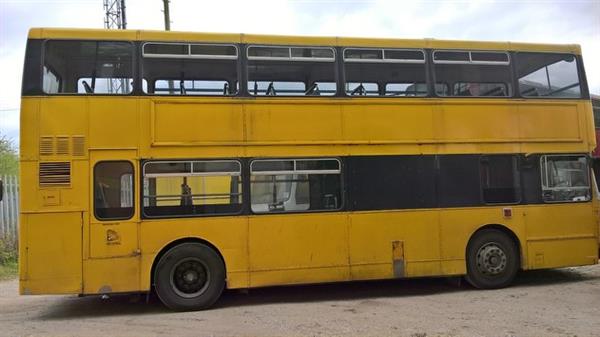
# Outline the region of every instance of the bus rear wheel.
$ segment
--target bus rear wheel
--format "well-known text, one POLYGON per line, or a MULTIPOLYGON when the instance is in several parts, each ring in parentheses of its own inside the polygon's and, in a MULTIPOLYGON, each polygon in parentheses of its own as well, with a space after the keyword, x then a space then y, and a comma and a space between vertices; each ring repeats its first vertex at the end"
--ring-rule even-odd
POLYGON ((494 229, 487 229, 478 233, 470 240, 467 251, 467 273, 466 278, 468 282, 477 288, 484 289, 494 289, 508 286, 514 279, 519 268, 519 257, 517 245, 510 237, 501 231, 494 229))
POLYGON ((162 302, 171 309, 181 311, 206 309, 214 304, 220 296, 224 288, 225 282, 225 268, 219 255, 211 248, 203 244, 195 243, 183 243, 168 250, 160 259, 155 269, 154 280, 156 293, 162 302))

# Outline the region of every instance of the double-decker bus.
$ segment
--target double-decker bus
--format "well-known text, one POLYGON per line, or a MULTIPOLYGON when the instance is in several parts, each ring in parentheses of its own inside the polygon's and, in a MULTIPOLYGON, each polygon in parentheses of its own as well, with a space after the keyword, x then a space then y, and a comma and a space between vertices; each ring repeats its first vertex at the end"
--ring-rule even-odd
POLYGON ((593 110, 595 129, 596 140, 597 146, 595 150, 593 151, 592 156, 593 164, 593 168, 596 178, 597 187, 600 189, 600 146, 598 146, 600 143, 600 96, 596 95, 591 95, 591 99, 593 110))
POLYGON ((357 280, 462 275, 477 289, 509 286, 517 271, 598 263, 597 195, 593 193, 590 155, 595 146, 592 108, 579 46, 496 42, 273 36, 43 28, 29 31, 23 80, 21 111, 21 169, 20 294, 104 294, 155 291, 164 304, 175 310, 206 309, 216 301, 224 289, 357 280))

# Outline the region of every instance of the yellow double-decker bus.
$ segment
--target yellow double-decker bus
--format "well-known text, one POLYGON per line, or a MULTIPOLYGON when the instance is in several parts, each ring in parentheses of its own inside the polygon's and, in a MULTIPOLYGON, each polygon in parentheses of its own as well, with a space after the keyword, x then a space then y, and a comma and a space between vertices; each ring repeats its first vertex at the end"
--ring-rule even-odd
POLYGON ((516 43, 213 34, 124 30, 35 29, 29 31, 22 88, 20 152, 21 156, 20 294, 104 294, 154 291, 169 308, 180 310, 208 308, 225 289, 357 280, 462 275, 477 289, 509 286, 517 271, 598 263, 598 198, 593 187, 589 156, 596 145, 592 110, 579 46, 516 43))

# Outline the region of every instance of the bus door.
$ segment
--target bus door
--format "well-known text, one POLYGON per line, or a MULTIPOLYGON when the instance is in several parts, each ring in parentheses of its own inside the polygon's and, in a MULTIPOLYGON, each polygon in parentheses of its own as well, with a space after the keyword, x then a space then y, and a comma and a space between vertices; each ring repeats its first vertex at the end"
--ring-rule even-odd
POLYGON ((139 288, 140 247, 139 242, 139 209, 137 199, 139 194, 138 163, 135 150, 117 150, 103 151, 91 151, 90 158, 90 198, 91 202, 89 228, 88 260, 84 260, 84 293, 103 293, 133 291, 139 288))

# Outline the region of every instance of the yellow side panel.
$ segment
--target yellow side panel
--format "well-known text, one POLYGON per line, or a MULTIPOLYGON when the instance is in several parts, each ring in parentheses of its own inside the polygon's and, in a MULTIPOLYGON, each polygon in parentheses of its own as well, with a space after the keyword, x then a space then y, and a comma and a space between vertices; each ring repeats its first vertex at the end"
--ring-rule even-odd
POLYGON ((441 119, 437 122, 441 124, 439 138, 454 141, 477 140, 482 141, 515 140, 519 137, 518 122, 518 117, 513 105, 506 101, 507 100, 494 102, 473 104, 467 104, 456 101, 446 101, 442 108, 443 113, 441 119))
POLYGON ((87 110, 89 102, 87 97, 45 97, 43 104, 40 104, 39 135, 44 136, 49 135, 53 136, 70 135, 86 135, 88 128, 88 117, 87 110))
POLYGON ((587 265, 598 263, 598 243, 596 238, 583 238, 581 239, 553 240, 533 241, 528 242, 527 247, 530 258, 529 269, 554 268, 570 266, 587 265))
MULTIPOLYGON (((447 263, 443 263, 442 274, 460 274, 466 272, 465 262, 465 257, 467 244, 473 233, 485 225, 492 224, 496 224, 504 226, 513 231, 523 247, 525 234, 524 223, 524 211, 520 208, 509 206, 504 207, 512 209, 512 215, 509 219, 504 217, 502 207, 478 208, 444 209, 440 210, 440 237, 444 239, 441 242, 441 256, 443 261, 450 261, 447 263), (460 263, 461 268, 457 269, 460 263)), ((522 253, 527 254, 524 248, 522 253)), ((527 256, 522 256, 525 261, 527 256)))
POLYGON ((29 199, 37 201, 33 209, 47 211, 62 211, 67 210, 76 211, 80 211, 87 208, 89 204, 89 200, 83 196, 89 195, 88 193, 89 165, 87 161, 83 160, 73 160, 71 163, 71 184, 67 187, 39 187, 39 164, 28 163, 25 166, 27 170, 33 170, 26 173, 35 180, 29 180, 35 184, 29 184, 33 192, 30 196, 35 196, 35 199, 29 199), (55 194, 57 198, 56 202, 48 202, 47 197, 50 194, 55 194))
POLYGON ((138 254, 138 242, 137 229, 138 223, 132 222, 108 222, 106 223, 91 223, 90 228, 90 258, 97 258, 130 256, 138 254))
POLYGON ((148 289, 150 281, 150 272, 152 264, 158 252, 170 243, 180 239, 195 238, 204 240, 216 247, 223 257, 226 265, 228 281, 228 286, 230 282, 229 278, 234 277, 233 283, 241 287, 247 287, 248 256, 247 245, 247 217, 236 216, 232 217, 177 218, 161 220, 157 219, 144 221, 140 226, 140 247, 142 255, 141 276, 141 289, 148 289))
POLYGON ((295 269, 279 271, 263 271, 253 272, 251 275, 251 286, 254 287, 277 285, 303 284, 341 281, 349 279, 348 267, 329 267, 327 268, 299 269, 295 269))
POLYGON ((589 203, 566 203, 560 204, 534 205, 526 207, 527 237, 528 240, 534 240, 565 237, 572 236, 595 236, 597 232, 596 225, 596 219, 592 216, 593 212, 593 206, 591 202, 589 203))
POLYGON ((83 261, 83 269, 85 282, 84 285, 83 293, 88 294, 98 294, 113 293, 135 291, 140 291, 139 287, 140 273, 140 259, 138 255, 134 257, 102 259, 91 259, 83 261))
POLYGON ((80 293, 82 288, 82 258, 81 254, 82 250, 81 242, 82 214, 78 212, 65 212, 60 213, 29 214, 21 216, 26 235, 21 243, 24 247, 24 254, 19 261, 25 265, 21 269, 20 282, 20 294, 61 294, 80 293))
POLYGON ((527 234, 529 258, 527 267, 531 269, 560 267, 561 266, 591 264, 597 262, 598 228, 597 218, 593 216, 593 203, 570 203, 549 205, 529 206, 527 210, 527 234))
POLYGON ((89 106, 90 125, 89 130, 90 146, 94 148, 112 148, 137 147, 139 140, 139 123, 138 102, 136 98, 124 98, 113 97, 109 98, 96 98, 89 106))
POLYGON ((20 145, 20 151, 19 155, 21 161, 28 160, 36 160, 39 155, 38 149, 39 139, 38 128, 33 126, 37 125, 39 118, 40 98, 22 98, 21 102, 20 117, 20 137, 19 141, 20 145))
POLYGON ((248 141, 253 142, 282 141, 303 142, 307 143, 323 141, 343 140, 341 110, 340 105, 324 104, 285 104, 277 102, 269 104, 246 104, 248 141))
POLYGON ((520 129, 521 138, 526 140, 539 139, 552 139, 556 142, 567 140, 584 141, 580 126, 580 120, 576 103, 541 103, 531 102, 528 104, 521 104, 517 106, 519 113, 519 118, 512 126, 520 129))
POLYGON ((353 279, 363 279, 386 278, 404 276, 416 276, 435 275, 440 273, 439 259, 440 255, 440 240, 439 235, 438 212, 434 210, 426 210, 418 212, 408 211, 395 211, 360 213, 351 214, 349 237, 351 272, 353 279), (403 241, 403 256, 407 266, 405 275, 394 275, 393 268, 393 241, 403 241), (377 267, 362 267, 368 265, 380 265, 384 264, 387 268, 377 267), (419 263, 427 263, 427 266, 419 265, 419 263))
POLYGON ((152 141, 153 145, 176 143, 204 143, 241 142, 244 138, 244 123, 241 104, 224 104, 230 102, 224 101, 220 104, 205 103, 201 104, 188 103, 181 101, 155 101, 151 115, 151 121, 152 141))
POLYGON ((403 101, 396 104, 346 104, 342 106, 344 121, 343 127, 345 135, 345 140, 374 141, 405 141, 421 139, 426 139, 430 140, 434 138, 433 121, 432 109, 430 104, 419 104, 417 100, 410 103, 403 101))
MULTIPOLYGON (((313 214, 283 215, 268 215, 257 217, 249 217, 249 244, 251 279, 251 286, 260 285, 288 283, 297 283, 300 279, 294 280, 289 277, 290 270, 303 269, 309 275, 316 269, 330 269, 330 271, 322 270, 313 274, 325 273, 320 277, 329 281, 347 279, 348 273, 347 216, 343 214, 323 213, 313 214), (254 280, 254 272, 280 271, 276 273, 269 273, 270 279, 254 280)), ((306 280, 310 279, 310 276, 302 276, 306 280)))

